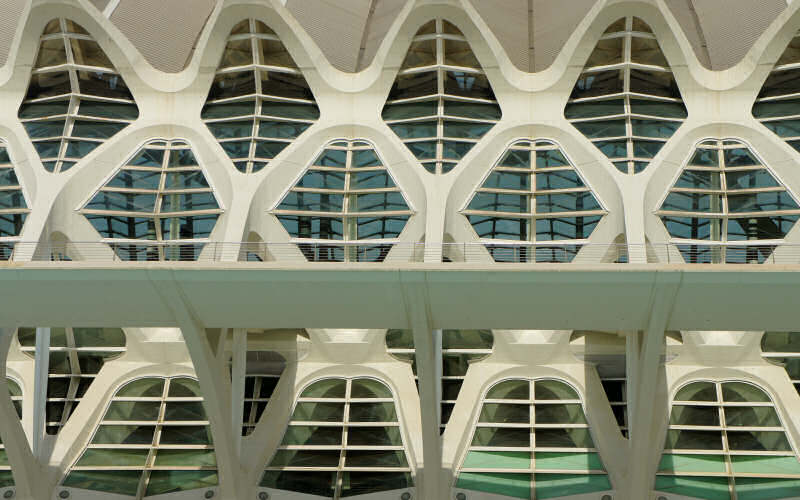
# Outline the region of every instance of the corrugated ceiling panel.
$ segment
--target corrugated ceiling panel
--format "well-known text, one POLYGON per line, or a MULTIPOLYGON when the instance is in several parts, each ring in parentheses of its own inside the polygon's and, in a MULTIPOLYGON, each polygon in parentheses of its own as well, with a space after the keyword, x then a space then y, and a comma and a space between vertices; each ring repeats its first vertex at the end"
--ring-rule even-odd
POLYGON ((363 40, 364 44, 364 51, 359 62, 357 69, 359 71, 370 65, 374 58, 377 51, 400 12, 409 0, 375 0, 375 7, 372 16, 368 19, 366 27, 366 35, 363 40))
MULTIPOLYGON (((512 63, 519 69, 523 71, 532 71, 529 53, 529 39, 528 0, 472 0, 473 5, 494 34, 505 50, 512 63)), ((583 0, 569 0, 570 2, 583 0)))
POLYGON ((216 0, 122 0, 111 16, 111 20, 142 53, 147 60, 157 69, 167 72, 178 72, 184 69, 196 41, 215 5, 216 0))
POLYGON ((564 44, 572 34, 576 27, 584 18, 598 0, 555 0, 533 0, 534 59, 533 70, 538 71, 544 70, 551 65, 562 49, 564 44))
POLYGON ((90 0, 92 4, 96 6, 101 12, 105 9, 108 4, 110 0, 90 0))
POLYGON ((26 3, 20 0, 0 0, 0 12, 2 12, 2 16, 0 16, 0 64, 5 64, 10 48, 12 42, 20 23, 20 17, 26 3))
POLYGON ((697 57, 701 64, 707 68, 711 68, 711 64, 707 46, 704 36, 700 28, 699 21, 691 0, 664 0, 681 26, 697 57))

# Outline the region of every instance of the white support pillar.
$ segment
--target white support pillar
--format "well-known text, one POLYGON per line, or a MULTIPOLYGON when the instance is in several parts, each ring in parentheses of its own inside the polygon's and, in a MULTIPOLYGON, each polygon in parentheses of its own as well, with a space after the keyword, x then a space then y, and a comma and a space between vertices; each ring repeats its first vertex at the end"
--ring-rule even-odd
POLYGON ((425 287, 415 284, 403 284, 404 300, 409 324, 413 332, 420 397, 423 451, 423 461, 417 469, 418 485, 418 498, 434 499, 447 498, 442 494, 445 487, 441 485, 442 467, 442 446, 440 434, 441 390, 441 331, 432 330, 425 287))
POLYGON ((245 382, 247 347, 247 331, 244 329, 233 329, 233 347, 231 377, 231 416, 232 432, 234 440, 234 445, 237 456, 241 458, 242 432, 243 409, 245 394, 245 382))
POLYGON ((647 321, 641 348, 636 363, 636 379, 628 378, 628 383, 634 385, 633 418, 629 418, 629 472, 627 485, 629 489, 623 498, 640 499, 649 498, 654 482, 655 466, 660 447, 656 445, 658 425, 655 410, 658 405, 658 393, 657 386, 659 375, 663 370, 661 363, 661 355, 665 345, 665 331, 669 322, 681 281, 681 275, 657 274, 649 304, 650 315, 647 321))
POLYGON ((161 275, 154 275, 152 280, 161 298, 173 313, 174 320, 181 330, 197 376, 204 400, 204 405, 212 432, 218 469, 220 489, 219 497, 223 500, 231 500, 248 497, 249 490, 234 443, 235 439, 232 433, 231 413, 228 408, 231 400, 231 385, 228 375, 219 369, 219 364, 210 346, 204 326, 197 317, 179 285, 174 281, 164 279, 161 275))
POLYGON ((635 383, 638 379, 638 367, 641 351, 641 333, 637 331, 626 332, 626 395, 627 419, 629 434, 630 435, 634 418, 636 395, 635 391, 636 387, 635 383))
POLYGON ((628 261, 632 264, 642 264, 647 263, 647 255, 645 231, 645 222, 644 215, 646 212, 644 206, 644 187, 639 183, 641 179, 627 176, 620 181, 625 185, 621 191, 626 209, 624 215, 626 239, 626 243, 628 248, 628 261))
POLYGON ((0 439, 3 443, 8 460, 11 465, 15 484, 15 499, 22 500, 45 498, 49 497, 49 482, 43 479, 45 475, 41 466, 32 452, 29 443, 8 392, 8 385, 6 379, 6 363, 8 351, 16 328, 6 327, 0 327, 0 439))
POLYGON ((46 427, 46 411, 49 365, 50 333, 50 327, 36 327, 35 362, 34 401, 32 447, 34 456, 42 459, 42 443, 44 438, 46 427))

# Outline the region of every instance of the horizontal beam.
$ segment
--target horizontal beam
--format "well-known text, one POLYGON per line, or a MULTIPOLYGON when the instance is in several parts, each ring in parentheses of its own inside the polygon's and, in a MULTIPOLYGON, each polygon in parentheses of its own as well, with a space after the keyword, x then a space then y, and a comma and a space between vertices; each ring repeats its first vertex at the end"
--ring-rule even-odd
POLYGON ((166 285, 178 287, 200 322, 208 328, 411 328, 404 304, 403 285, 426 290, 432 328, 567 329, 642 330, 648 325, 650 298, 661 282, 678 282, 673 311, 666 323, 668 330, 794 330, 800 325, 800 300, 796 291, 800 280, 800 266, 713 265, 517 264, 486 266, 463 264, 331 264, 289 265, 277 263, 252 264, 148 263, 101 266, 85 263, 28 263, 8 263, 0 268, 0 286, 4 292, 0 305, 0 318, 13 318, 13 323, 34 326, 94 326, 161 327, 178 326, 179 321, 157 291, 166 285))

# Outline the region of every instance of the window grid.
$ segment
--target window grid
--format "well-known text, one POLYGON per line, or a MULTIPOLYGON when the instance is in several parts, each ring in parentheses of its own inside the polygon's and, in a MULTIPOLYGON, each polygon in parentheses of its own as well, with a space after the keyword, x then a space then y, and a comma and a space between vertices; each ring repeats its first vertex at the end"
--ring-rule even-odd
POLYGON ((535 499, 612 490, 607 474, 591 439, 589 423, 586 419, 581 398, 575 390, 563 382, 553 379, 509 379, 494 384, 484 395, 470 445, 458 471, 456 488, 500 494, 521 498, 535 499), (560 439, 561 446, 555 446, 551 437, 544 437, 549 432, 563 432, 566 437, 571 432, 584 430, 583 437, 560 439), (517 433, 522 430, 529 431, 523 440, 522 433, 516 435, 522 441, 516 442, 508 437, 496 438, 503 432, 517 433), (578 408, 571 413, 565 409, 570 406, 578 408), (569 462, 570 455, 578 462, 569 462), (487 434, 480 435, 483 428, 487 434), (547 409, 556 409, 548 414, 547 409), (542 435, 537 441, 537 432, 542 435))
POLYGON ((281 445, 265 471, 261 486, 282 489, 281 475, 286 473, 306 473, 307 481, 301 481, 298 474, 289 486, 293 491, 310 493, 337 500, 348 496, 413 487, 413 481, 402 434, 402 427, 397 415, 395 398, 388 386, 375 379, 362 378, 329 378, 320 380, 307 386, 296 400, 292 417, 281 445), (309 426, 317 429, 306 437, 306 442, 313 441, 319 429, 340 429, 339 439, 328 440, 328 444, 296 444, 292 428, 302 429, 309 426), (350 438, 353 431, 387 430, 396 429, 394 437, 383 443, 378 439, 370 440, 368 445, 350 438), (308 491, 309 486, 319 488, 319 473, 327 473, 336 475, 330 485, 334 488, 334 492, 308 491), (365 482, 367 489, 361 489, 346 480, 347 473, 369 472, 374 477, 365 482), (365 406, 391 405, 391 410, 381 416, 380 410, 369 413, 352 413, 353 406, 365 406), (328 409, 318 413, 315 408, 310 415, 304 415, 306 410, 299 410, 303 404, 328 405, 328 409), (350 463, 361 452, 373 452, 372 457, 355 466, 350 463), (338 453, 338 459, 322 465, 319 461, 325 452, 338 453), (336 386, 328 385, 325 393, 315 394, 318 387, 326 390, 326 384, 339 384, 346 383, 341 393, 330 396, 331 391, 338 392, 336 386), (354 385, 361 385, 360 397, 354 396, 354 385), (342 409, 340 416, 334 411, 327 415, 333 405, 342 409), (303 451, 312 454, 313 459, 304 458, 303 451), (393 460, 387 460, 383 455, 394 455, 393 460), (319 416, 318 420, 301 418, 319 416), (382 484, 381 476, 390 478, 382 484), (373 393, 368 396, 364 394, 365 390, 373 393))
POLYGON ((6 143, 0 140, 0 260, 6 260, 10 258, 14 242, 18 240, 27 216, 30 212, 21 186, 18 179, 15 168, 9 156, 6 143))
POLYGON ((80 211, 105 239, 123 259, 130 260, 193 260, 197 258, 203 244, 207 242, 219 215, 223 212, 212 188, 190 145, 182 140, 157 140, 148 142, 89 199, 80 211))
POLYGON ((121 387, 115 394, 93 436, 79 460, 72 466, 63 482, 62 486, 134 496, 138 499, 172 492, 217 486, 216 463, 209 425, 204 409, 182 409, 187 405, 204 403, 196 379, 185 377, 146 377, 129 382, 121 387), (120 426, 143 429, 147 435, 152 428, 152 440, 146 442, 132 430, 118 443, 97 443, 108 440, 103 433, 103 429, 124 428, 120 426), (129 419, 108 419, 109 413, 115 412, 114 405, 130 403, 129 419), (149 387, 139 396, 119 395, 129 388, 150 383, 149 387), (159 404, 154 416, 133 415, 154 404, 159 404), (112 454, 98 465, 93 452, 112 454), (199 427, 206 427, 201 436, 190 434, 199 427), (125 457, 124 453, 135 453, 146 452, 138 457, 125 457), (188 417, 191 412, 196 412, 194 421, 188 417), (164 438, 165 430, 171 433, 169 438, 164 438))
POLYGON ((641 173, 657 153, 680 126, 687 115, 680 93, 669 66, 650 27, 639 18, 628 16, 612 24, 601 37, 577 82, 565 112, 566 118, 607 156, 619 171, 629 174, 641 173))
MULTIPOLYGON (((13 477, 10 464, 9 464, 3 442, 0 439, 0 488, 11 487, 15 485, 13 477)), ((8 388, 9 395, 19 417, 22 418, 22 392, 20 387, 14 379, 7 378, 6 381, 8 388)))
POLYGON ((383 261, 400 235, 408 220, 414 213, 389 171, 384 165, 372 144, 362 140, 345 140, 329 143, 271 213, 276 216, 309 261, 383 261), (377 188, 365 180, 366 187, 358 185, 358 180, 371 173, 378 182, 377 188), (359 206, 359 201, 362 197, 371 205, 359 206))
POLYGON ((262 169, 319 118, 319 111, 312 93, 302 73, 275 32, 259 20, 249 19, 236 24, 230 35, 205 106, 202 113, 202 118, 236 167, 241 173, 255 173, 262 169))
POLYGON ((611 408, 623 436, 627 438, 629 429, 628 428, 627 401, 626 397, 627 389, 627 381, 626 377, 601 377, 600 380, 608 397, 611 408))
POLYGON ((796 150, 800 151, 800 84, 797 83, 800 76, 800 32, 790 42, 763 85, 753 107, 753 115, 766 127, 785 141, 796 150))
POLYGON ((758 493, 775 492, 787 487, 787 480, 793 480, 794 488, 800 485, 800 466, 771 397, 758 386, 743 382, 715 382, 692 382, 682 387, 673 399, 668 434, 656 479, 656 490, 691 496, 707 495, 734 500, 761 498, 758 493), (693 390, 697 391, 688 398, 679 399, 693 390), (745 418, 752 420, 749 425, 741 425, 745 418), (753 438, 748 444, 742 436, 753 438), (695 437, 684 437, 690 433, 695 433, 695 437))
POLYGON ((62 18, 49 21, 42 35, 27 94, 18 113, 47 171, 55 173, 66 171, 86 155, 138 118, 138 109, 124 81, 95 40, 81 27, 69 20, 62 18))
MULTIPOLYGON (((286 361, 279 353, 272 351, 248 351, 246 357, 243 411, 242 436, 248 436, 253 433, 262 415, 270 401, 275 389, 286 366, 286 361)), ((230 362, 232 368, 232 358, 230 362)))
POLYGON ((556 143, 548 140, 521 140, 512 144, 485 178, 462 213, 469 221, 480 238, 496 261, 570 262, 575 256, 607 211, 603 208, 590 188, 556 143))
MULTIPOLYGON (((468 370, 468 366, 489 356, 493 350, 493 335, 491 330, 442 330, 443 339, 442 360, 443 371, 441 381, 442 398, 441 403, 441 409, 440 432, 443 433, 455 406, 459 394, 468 370), (476 348, 476 344, 484 344, 484 346, 476 348)), ((399 330, 389 329, 386 335, 387 353, 400 360, 411 363, 415 381, 418 387, 418 380, 413 333, 409 330, 399 330)))
POLYGON ((661 217, 672 239, 688 262, 762 263, 766 260, 800 216, 800 208, 793 196, 746 144, 734 139, 702 141, 697 147, 656 214, 661 217), (758 197, 773 194, 775 198, 762 201, 758 197))
POLYGON ((501 111, 487 77, 460 30, 448 21, 436 18, 423 26, 416 34, 383 110, 383 117, 391 129, 399 136, 428 172, 435 174, 449 173, 458 162, 500 119, 501 111))
MULTIPOLYGON (((46 407, 46 433, 55 436, 67 422, 105 362, 115 359, 125 353, 126 347, 125 335, 122 329, 78 328, 51 328, 49 354, 50 352, 46 407)), ((36 329, 23 327, 18 329, 18 337, 21 351, 35 359, 36 349, 36 329)))
POLYGON ((800 332, 764 332, 761 344, 762 356, 764 359, 784 367, 790 380, 796 390, 800 395, 800 332))

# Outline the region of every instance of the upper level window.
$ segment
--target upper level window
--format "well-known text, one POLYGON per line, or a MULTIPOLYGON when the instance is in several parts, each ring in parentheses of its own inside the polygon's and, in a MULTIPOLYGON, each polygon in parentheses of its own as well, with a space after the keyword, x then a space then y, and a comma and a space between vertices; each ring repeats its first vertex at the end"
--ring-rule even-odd
POLYGON ((332 499, 410 488, 414 485, 393 393, 383 382, 369 378, 326 378, 313 383, 304 389, 297 400, 287 429, 280 446, 267 467, 261 482, 262 487, 280 491, 290 491, 332 499))
POLYGON ((435 19, 422 26, 415 36, 392 88, 382 114, 388 125, 430 173, 442 174, 450 172, 468 152, 494 125, 501 117, 501 111, 489 81, 462 32, 447 20, 435 19))
POLYGON ((760 91, 752 111, 754 117, 760 121, 769 129, 784 140, 795 149, 800 151, 800 95, 800 40, 800 35, 796 35, 789 44, 771 72, 760 91))
POLYGON ((311 90, 302 73, 275 32, 259 20, 249 19, 236 24, 230 34, 205 105, 202 111, 202 119, 241 173, 254 173, 262 169, 297 137, 319 118, 319 111, 311 90))
POLYGON ((210 429, 198 383, 195 379, 184 377, 163 378, 149 377, 131 381, 117 390, 91 440, 79 459, 69 470, 62 483, 63 487, 89 490, 140 498, 202 488, 211 488, 218 484, 216 460, 210 429))
POLYGON ((718 500, 744 500, 790 498, 796 496, 800 483, 800 465, 778 414, 768 394, 754 384, 741 382, 704 382, 688 383, 678 391, 673 400, 666 443, 656 477, 655 490, 691 498, 718 500))
POLYGON ((547 140, 522 140, 514 143, 507 149, 476 191, 466 208, 462 211, 496 262, 570 262, 590 236, 606 211, 578 172, 555 143, 547 140))
POLYGON ((566 118, 598 148, 622 173, 633 174, 643 171, 687 116, 687 111, 669 65, 650 27, 640 18, 629 16, 614 22, 602 36, 587 62, 573 90, 565 111, 566 118))
POLYGON ((19 116, 46 170, 50 172, 63 172, 138 118, 139 111, 125 82, 100 46, 82 27, 67 19, 61 18, 50 21, 42 34, 27 93, 19 111, 19 116))
POLYGON ((761 345, 762 357, 768 360, 783 366, 796 390, 800 393, 800 332, 765 332, 762 337, 761 345))
POLYGON ((485 395, 473 430, 469 448, 458 469, 456 489, 484 492, 511 498, 532 499, 556 498, 608 491, 612 488, 600 456, 595 448, 579 395, 572 387, 561 381, 546 379, 511 379, 494 384, 485 395))
POLYGON ((384 260, 401 233, 413 213, 403 194, 371 143, 361 140, 343 140, 329 143, 271 213, 275 215, 309 261, 361 261, 378 262, 384 260))
MULTIPOLYGON (((118 358, 126 351, 126 339, 124 331, 119 328, 51 328, 48 369, 46 415, 46 432, 52 435, 57 434, 66 423, 80 402, 106 361, 118 358)), ((23 327, 18 329, 18 339, 21 351, 33 358, 36 352, 36 328, 23 327)))
POLYGON ((125 260, 196 260, 210 235, 222 210, 210 185, 189 144, 181 140, 155 140, 147 143, 112 176, 82 208, 81 212, 112 247, 119 257, 125 260))
POLYGON ((734 263, 760 263, 765 261, 794 225, 800 215, 800 208, 794 197, 763 162, 747 145, 735 139, 717 140, 705 140, 698 145, 657 212, 670 235, 687 262, 696 263, 721 262, 734 263))
MULTIPOLYGON (((4 488, 13 487, 15 484, 12 472, 2 440, 0 440, 0 488, 4 488)), ((22 416, 22 392, 20 387, 14 380, 7 378, 6 381, 8 387, 9 395, 20 419, 22 416)))
POLYGON ((22 232, 23 225, 30 211, 13 164, 9 156, 6 144, 0 140, 0 260, 7 260, 10 256, 13 249, 13 243, 22 232))

